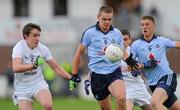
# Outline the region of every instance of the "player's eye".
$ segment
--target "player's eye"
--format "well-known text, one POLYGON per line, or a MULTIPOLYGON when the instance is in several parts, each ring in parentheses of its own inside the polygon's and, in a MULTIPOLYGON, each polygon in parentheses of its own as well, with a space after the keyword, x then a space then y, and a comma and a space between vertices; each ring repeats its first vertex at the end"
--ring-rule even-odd
POLYGON ((102 21, 111 21, 112 19, 113 18, 108 19, 104 18, 102 18, 102 21))
POLYGON ((40 37, 40 34, 34 33, 29 33, 34 37, 40 37))
POLYGON ((127 38, 123 38, 124 41, 127 41, 129 39, 127 38))

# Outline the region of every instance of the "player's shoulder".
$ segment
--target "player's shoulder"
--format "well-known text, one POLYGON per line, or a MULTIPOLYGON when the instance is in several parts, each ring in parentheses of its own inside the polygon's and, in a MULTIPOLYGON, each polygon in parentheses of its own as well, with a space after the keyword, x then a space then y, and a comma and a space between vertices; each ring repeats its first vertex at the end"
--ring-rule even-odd
POLYGON ((114 27, 113 26, 113 31, 118 34, 121 34, 122 36, 122 33, 118 28, 114 27))
POLYGON ((175 41, 167 37, 163 36, 159 36, 161 35, 157 36, 158 42, 164 43, 162 42, 167 43, 167 41, 175 41))
POLYGON ((19 48, 24 47, 25 42, 26 44, 25 40, 21 40, 19 41, 15 44, 14 48, 19 48))
POLYGON ((38 46, 40 48, 44 48, 42 49, 48 48, 48 46, 40 42, 39 41, 38 46))
POLYGON ((164 39, 165 37, 161 35, 154 35, 156 39, 164 39))
POLYGON ((84 30, 83 34, 84 33, 87 33, 92 32, 96 30, 96 25, 92 25, 88 27, 84 30))
POLYGON ((113 30, 117 32, 120 32, 121 34, 121 32, 118 28, 114 27, 113 26, 113 30))
POLYGON ((142 39, 138 39, 134 41, 133 42, 132 44, 134 45, 137 45, 141 43, 142 43, 142 39))

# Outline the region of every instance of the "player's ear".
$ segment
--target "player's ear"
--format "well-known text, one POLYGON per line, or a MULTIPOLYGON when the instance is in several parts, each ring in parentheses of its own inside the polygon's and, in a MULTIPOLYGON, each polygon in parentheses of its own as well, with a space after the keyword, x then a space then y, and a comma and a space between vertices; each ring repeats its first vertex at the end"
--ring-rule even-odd
POLYGON ((99 14, 97 14, 97 18, 99 21, 99 14))
POLYGON ((26 34, 24 34, 23 37, 25 39, 29 36, 26 34))
POLYGON ((130 36, 130 43, 132 43, 132 38, 130 36))

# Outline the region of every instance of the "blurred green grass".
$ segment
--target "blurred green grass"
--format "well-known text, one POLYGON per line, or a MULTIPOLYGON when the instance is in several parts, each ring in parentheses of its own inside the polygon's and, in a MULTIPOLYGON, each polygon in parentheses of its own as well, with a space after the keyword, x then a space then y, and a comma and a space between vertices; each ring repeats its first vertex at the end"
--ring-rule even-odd
MULTIPOLYGON (((92 101, 76 98, 70 98, 54 97, 53 100, 53 110, 100 110, 99 106, 97 102, 98 101, 92 101)), ((14 106, 13 101, 10 99, 0 99, 0 110, 18 110, 18 107, 16 106, 14 106)), ((43 110, 43 109, 39 103, 35 102, 34 102, 33 106, 34 110, 43 110)), ((114 100, 112 105, 114 110, 115 110, 115 105, 114 100)), ((134 110, 141 110, 141 109, 137 107, 136 106, 134 110)))

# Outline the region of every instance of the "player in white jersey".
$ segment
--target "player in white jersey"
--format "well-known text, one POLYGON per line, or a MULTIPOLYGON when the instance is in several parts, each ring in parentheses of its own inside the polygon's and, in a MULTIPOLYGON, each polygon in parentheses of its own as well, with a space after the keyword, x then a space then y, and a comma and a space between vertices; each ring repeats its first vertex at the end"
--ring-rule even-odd
POLYGON ((41 29, 39 25, 33 23, 29 23, 24 26, 23 31, 22 30, 24 40, 19 41, 14 47, 13 49, 12 56, 12 66, 14 73, 15 78, 14 79, 14 86, 15 90, 13 96, 13 100, 15 105, 18 104, 19 110, 31 110, 33 109, 32 104, 33 106, 33 99, 35 99, 43 106, 44 110, 52 110, 52 97, 47 84, 43 77, 41 65, 43 65, 45 60, 50 67, 59 75, 69 80, 74 87, 80 80, 81 79, 77 76, 72 76, 68 73, 62 69, 53 57, 48 47, 39 42, 40 35, 41 29))
MULTIPOLYGON (((151 103, 150 105, 151 96, 147 89, 147 88, 142 78, 142 75, 138 73, 135 73, 133 77, 133 75, 129 69, 127 64, 122 60, 121 61, 120 65, 122 69, 123 78, 125 83, 126 91, 126 98, 127 110, 133 110, 134 106, 135 105, 139 106, 144 110, 153 110, 151 103)), ((123 34, 124 46, 128 54, 130 54, 130 46, 131 42, 132 42, 130 33, 129 31, 124 29, 125 30, 121 30, 122 34, 123 34)))

